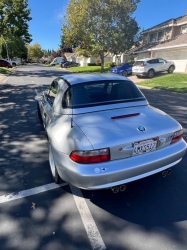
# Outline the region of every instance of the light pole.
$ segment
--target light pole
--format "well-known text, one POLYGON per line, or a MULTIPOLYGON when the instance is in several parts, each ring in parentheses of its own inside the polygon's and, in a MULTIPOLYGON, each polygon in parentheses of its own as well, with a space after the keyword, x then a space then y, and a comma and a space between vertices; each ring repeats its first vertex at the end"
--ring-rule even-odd
POLYGON ((6 42, 4 38, 3 37, 3 36, 0 37, 4 40, 6 46, 7 56, 9 62, 9 56, 8 49, 7 40, 6 42))

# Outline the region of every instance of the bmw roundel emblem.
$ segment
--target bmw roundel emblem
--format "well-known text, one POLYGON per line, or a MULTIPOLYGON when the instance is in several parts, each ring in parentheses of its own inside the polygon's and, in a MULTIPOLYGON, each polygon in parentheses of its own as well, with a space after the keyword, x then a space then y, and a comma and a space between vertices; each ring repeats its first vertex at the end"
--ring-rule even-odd
POLYGON ((145 132, 146 130, 146 128, 142 126, 138 126, 138 130, 142 132, 145 132))

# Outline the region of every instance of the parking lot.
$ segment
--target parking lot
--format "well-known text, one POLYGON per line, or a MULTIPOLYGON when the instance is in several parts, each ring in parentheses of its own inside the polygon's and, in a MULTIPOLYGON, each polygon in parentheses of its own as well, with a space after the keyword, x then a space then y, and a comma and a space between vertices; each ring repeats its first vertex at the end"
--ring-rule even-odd
MULTIPOLYGON (((69 72, 53 68, 37 65, 29 66, 21 66, 8 78, 6 83, 0 83, 0 184, 0 249, 7 250, 59 250, 74 250, 79 249, 84 250, 91 249, 130 250, 134 249, 143 250, 173 249, 182 250, 187 249, 187 198, 187 153, 179 164, 173 168, 173 174, 164 178, 159 174, 127 184, 127 190, 114 195, 111 190, 91 191, 81 190, 67 184, 58 187, 53 181, 48 162, 48 146, 44 129, 37 116, 36 102, 34 99, 36 90, 40 91, 46 89, 54 78, 69 72)), ((163 110, 180 122, 184 129, 184 137, 187 141, 187 96, 159 90, 142 88, 142 91, 152 105, 163 110)))

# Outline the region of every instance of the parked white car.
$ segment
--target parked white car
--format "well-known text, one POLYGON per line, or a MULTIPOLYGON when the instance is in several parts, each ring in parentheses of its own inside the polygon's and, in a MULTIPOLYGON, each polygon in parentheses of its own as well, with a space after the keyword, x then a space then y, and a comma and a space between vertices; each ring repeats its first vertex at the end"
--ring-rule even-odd
POLYGON ((150 78, 152 78, 155 74, 156 73, 161 72, 168 71, 169 74, 173 73, 175 69, 175 65, 174 62, 165 60, 161 58, 146 58, 148 59, 144 59, 138 60, 136 61, 132 68, 132 74, 137 76, 138 77, 143 76, 147 76, 150 78))
POLYGON ((20 61, 16 60, 12 60, 7 58, 6 60, 14 67, 19 65, 20 63, 20 61))
POLYGON ((58 65, 64 60, 63 57, 58 57, 54 58, 54 60, 49 64, 52 66, 58 65))

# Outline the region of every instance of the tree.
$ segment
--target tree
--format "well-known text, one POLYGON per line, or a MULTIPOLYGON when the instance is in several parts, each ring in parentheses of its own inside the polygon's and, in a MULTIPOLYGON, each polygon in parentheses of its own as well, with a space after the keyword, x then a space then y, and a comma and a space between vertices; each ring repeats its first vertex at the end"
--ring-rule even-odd
POLYGON ((104 58, 105 52, 111 52, 117 54, 121 52, 125 52, 126 50, 130 49, 133 43, 134 37, 138 32, 139 28, 136 21, 132 16, 137 7, 137 3, 141 0, 74 0, 70 0, 64 18, 64 24, 62 25, 63 39, 65 43, 69 46, 73 44, 78 44, 77 51, 81 54, 85 54, 89 56, 99 56, 101 60, 101 68, 103 71, 104 65, 104 58))
POLYGON ((28 56, 29 58, 33 58, 38 60, 43 56, 43 52, 41 46, 37 43, 33 44, 35 45, 29 45, 27 46, 28 52, 28 56))
POLYGON ((30 43, 32 40, 28 30, 29 29, 28 22, 33 19, 29 16, 30 14, 30 9, 28 9, 28 0, 0 0, 0 37, 2 36, 6 39, 10 34, 16 37, 22 37, 22 38, 26 43, 30 43))
POLYGON ((0 39, 0 57, 5 58, 7 58, 7 53, 5 41, 2 39, 0 39))

